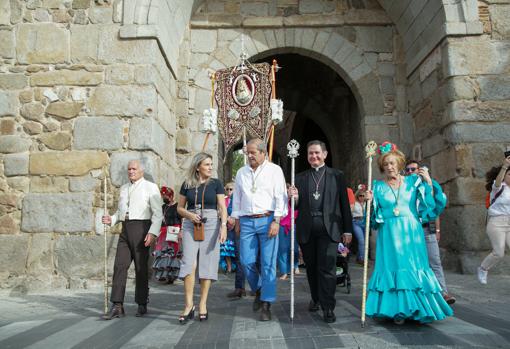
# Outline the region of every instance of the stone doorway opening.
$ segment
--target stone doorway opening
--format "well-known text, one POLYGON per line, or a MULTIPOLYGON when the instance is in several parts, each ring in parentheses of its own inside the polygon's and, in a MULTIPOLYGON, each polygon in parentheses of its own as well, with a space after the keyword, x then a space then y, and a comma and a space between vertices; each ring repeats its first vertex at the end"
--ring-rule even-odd
MULTIPOLYGON (((250 62, 266 62, 271 63, 274 58, 282 68, 277 74, 277 98, 284 100, 284 122, 277 127, 273 155, 273 161, 281 166, 288 180, 290 180, 290 163, 288 159, 286 146, 290 139, 296 139, 301 145, 300 155, 296 162, 296 173, 308 168, 306 156, 306 142, 315 139, 320 139, 326 143, 329 153, 327 160, 327 164, 344 171, 349 185, 355 185, 364 179, 363 129, 357 101, 351 89, 338 73, 329 66, 315 58, 309 57, 300 53, 278 53, 267 51, 251 58, 250 62)), ((225 163, 224 171, 225 175, 232 175, 232 158, 229 154, 225 163)))

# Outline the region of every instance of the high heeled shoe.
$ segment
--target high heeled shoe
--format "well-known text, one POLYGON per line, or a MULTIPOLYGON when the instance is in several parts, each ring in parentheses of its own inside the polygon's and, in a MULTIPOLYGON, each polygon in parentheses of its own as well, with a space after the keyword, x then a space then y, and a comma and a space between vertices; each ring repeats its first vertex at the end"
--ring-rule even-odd
POLYGON ((199 314, 199 321, 204 321, 208 320, 208 312, 204 313, 206 314, 199 314))
POLYGON ((181 314, 179 317, 179 322, 182 324, 184 324, 188 322, 188 321, 193 319, 194 317, 195 310, 195 306, 193 306, 191 310, 187 313, 189 314, 181 314))

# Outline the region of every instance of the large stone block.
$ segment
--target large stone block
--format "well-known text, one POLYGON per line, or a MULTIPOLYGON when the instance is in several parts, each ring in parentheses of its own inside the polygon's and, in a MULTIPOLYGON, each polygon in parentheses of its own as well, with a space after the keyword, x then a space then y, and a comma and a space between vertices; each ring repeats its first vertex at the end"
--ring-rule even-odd
POLYGON ((157 91, 151 86, 120 86, 116 87, 100 87, 96 89, 93 95, 89 100, 88 104, 93 115, 120 116, 126 116, 131 117, 135 116, 142 117, 154 114, 157 110, 157 91))
POLYGON ((94 7, 89 10, 89 18, 91 23, 96 24, 105 24, 112 23, 113 19, 113 9, 110 7, 94 7))
POLYGON ((119 186, 128 182, 127 169, 128 162, 132 160, 140 160, 145 169, 144 174, 145 179, 158 184, 160 179, 159 162, 156 156, 148 152, 117 152, 112 154, 111 158, 110 171, 112 185, 119 186))
POLYGON ((497 5, 493 4, 489 7, 492 26, 492 34, 495 38, 499 39, 508 40, 510 37, 510 20, 509 22, 510 14, 510 3, 507 2, 506 4, 497 5))
POLYGON ((5 116, 16 116, 18 112, 19 104, 18 96, 16 92, 8 91, 0 91, 0 117, 5 116))
POLYGON ((25 271, 25 263, 27 258, 28 248, 28 244, 29 234, 22 234, 20 235, 10 236, 0 235, 0 262, 2 266, 2 270, 7 271, 11 275, 22 275, 25 271))
POLYGON ((376 27, 378 26, 368 27, 356 26, 356 42, 359 47, 365 51, 370 52, 393 52, 393 26, 376 27))
POLYGON ((0 3, 0 25, 10 25, 11 23, 10 19, 11 17, 11 10, 10 1, 6 0, 1 0, 0 3))
POLYGON ((89 175, 86 175, 86 176, 74 178, 70 178, 70 190, 73 192, 90 192, 95 190, 99 183, 99 180, 89 175))
POLYGON ((156 40, 145 39, 131 40, 121 40, 119 37, 119 26, 115 25, 104 25, 98 28, 99 33, 97 53, 97 59, 103 63, 122 63, 143 64, 156 63, 156 56, 153 52, 160 52, 156 40))
POLYGON ((30 193, 67 193, 69 190, 69 180, 64 177, 60 177, 48 176, 40 177, 32 176, 30 182, 30 193))
POLYGON ((76 149, 104 149, 108 150, 121 149, 124 143, 124 138, 123 133, 124 125, 123 121, 115 118, 107 117, 80 117, 75 121, 74 128, 74 140, 73 147, 76 149))
POLYGON ((480 178, 484 178, 487 171, 493 167, 501 165, 506 147, 504 143, 487 143, 483 144, 476 144, 471 147, 472 161, 473 161, 472 172, 476 177, 480 178))
POLYGON ((506 72, 508 68, 507 64, 503 61, 499 59, 495 59, 495 57, 507 57, 510 50, 510 42, 506 41, 486 40, 468 41, 461 40, 457 41, 450 41, 442 54, 446 54, 446 59, 442 60, 448 64, 443 64, 444 76, 446 77, 460 75, 471 75, 502 74, 506 72))
POLYGON ((28 84, 28 79, 24 74, 18 73, 14 73, 16 74, 0 74, 0 89, 5 90, 17 90, 25 88, 28 84))
POLYGON ((34 153, 30 155, 30 174, 35 175, 64 175, 79 176, 87 174, 90 171, 94 169, 100 169, 108 163, 108 156, 106 152, 96 151, 75 151, 71 152, 54 152, 34 153))
POLYGON ((508 142, 508 136, 510 133, 510 123, 506 122, 500 122, 498 123, 458 123, 450 125, 446 128, 444 133, 446 138, 452 143, 458 144, 463 143, 496 143, 498 142, 503 143, 508 142))
POLYGON ((486 195, 485 185, 485 181, 482 179, 478 179, 470 177, 458 177, 448 183, 448 195, 449 205, 455 205, 453 206, 463 205, 484 204, 486 195))
POLYGON ((97 277, 101 276, 104 269, 103 259, 104 257, 104 238, 100 236, 61 236, 55 243, 55 254, 56 268, 58 273, 63 275, 67 278, 78 279, 84 279, 97 277))
POLYGON ((71 52, 70 56, 73 63, 93 63, 97 61, 98 55, 98 50, 100 34, 100 27, 96 26, 73 25, 71 28, 71 52))
POLYGON ((492 122, 510 122, 510 116, 508 112, 510 105, 510 101, 506 100, 502 101, 488 101, 484 102, 466 101, 456 101, 448 104, 447 111, 445 114, 445 118, 446 122, 476 121, 485 122, 485 121, 492 122))
POLYGON ((191 30, 191 51, 198 53, 208 53, 213 52, 216 47, 217 35, 217 31, 213 30, 191 30))
POLYGON ((379 81, 376 75, 371 73, 362 77, 355 82, 355 87, 362 99, 362 105, 360 106, 362 110, 365 115, 384 115, 384 103, 383 98, 381 92, 379 88, 379 81))
POLYGON ((17 191, 21 191, 21 192, 25 193, 29 192, 30 183, 30 179, 28 177, 22 176, 19 176, 15 177, 11 177, 7 178, 7 183, 9 187, 17 191))
POLYGON ((20 110, 20 114, 26 119, 38 121, 42 120, 44 116, 44 107, 41 103, 37 102, 31 102, 23 105, 22 106, 20 110))
POLYGON ((79 113, 83 107, 83 103, 69 102, 54 102, 49 105, 46 110, 46 114, 53 116, 56 116, 62 118, 68 119, 76 117, 79 113))
POLYGON ((69 149, 71 144, 71 134, 66 132, 53 132, 49 133, 45 133, 40 136, 40 141, 44 144, 49 148, 55 150, 62 150, 69 149))
POLYGON ((53 259, 54 253, 54 239, 53 234, 49 233, 32 234, 32 238, 28 253, 26 264, 27 272, 28 275, 52 274, 54 270, 53 259))
POLYGON ((169 136, 162 128, 157 121, 152 118, 143 118, 145 119, 136 118, 131 121, 129 133, 129 148, 135 150, 151 150, 158 154, 165 159, 167 159, 170 151, 169 140, 169 136))
POLYGON ((18 154, 11 154, 5 155, 4 160, 4 174, 7 176, 25 175, 28 174, 29 157, 28 153, 22 153, 18 154))
POLYGON ((132 83, 134 78, 134 67, 131 65, 111 65, 106 70, 106 82, 109 84, 117 84, 119 85, 132 83))
POLYGON ((25 138, 15 135, 5 135, 0 137, 0 153, 20 153, 25 152, 29 150, 33 142, 29 139, 25 138))
POLYGON ((434 155, 430 159, 431 165, 431 169, 434 174, 434 178, 440 183, 444 183, 456 177, 457 175, 455 149, 453 148, 449 148, 434 155))
POLYGON ((449 207, 441 216, 441 229, 444 233, 442 235, 443 244, 458 251, 461 250, 476 251, 482 249, 490 249, 490 243, 485 232, 486 210, 484 204, 480 205, 475 205, 453 206, 449 207))
POLYGON ((44 194, 34 194, 32 193, 25 196, 23 201, 22 220, 22 230, 28 232, 38 233, 57 232, 61 233, 88 232, 93 229, 93 215, 92 211, 93 199, 93 195, 89 193, 44 194))
POLYGON ((80 70, 56 70, 58 71, 53 71, 38 73, 31 76, 30 80, 31 86, 43 86, 66 85, 89 86, 97 86, 103 82, 103 74, 100 72, 91 72, 80 70))
POLYGON ((477 79, 479 84, 480 92, 480 98, 482 101, 489 100, 510 100, 510 76, 506 75, 498 75, 496 76, 482 76, 477 79))
POLYGON ((23 64, 46 63, 64 63, 69 61, 69 32, 66 30, 54 24, 25 24, 19 27, 17 31, 17 42, 16 49, 18 61, 23 64))
MULTIPOLYGON (((0 30, 0 57, 9 58, 15 58, 15 42, 14 31, 8 30, 0 30)), ((1 13, 1 8, 0 11, 1 13)))
POLYGON ((1 216, 0 217, 0 234, 15 234, 19 233, 20 229, 19 228, 19 220, 14 217, 14 214, 10 213, 12 214, 5 214, 1 216))

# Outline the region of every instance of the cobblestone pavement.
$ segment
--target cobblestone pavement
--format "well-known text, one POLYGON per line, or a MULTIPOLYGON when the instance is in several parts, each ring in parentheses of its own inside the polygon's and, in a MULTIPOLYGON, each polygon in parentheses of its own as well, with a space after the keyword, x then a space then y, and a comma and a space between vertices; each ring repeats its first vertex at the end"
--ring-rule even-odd
POLYGON ((319 313, 308 313, 307 306, 309 299, 305 276, 296 276, 296 312, 294 322, 289 322, 289 281, 279 281, 279 301, 272 306, 273 320, 269 322, 259 322, 251 309, 252 297, 231 301, 224 296, 233 287, 233 275, 222 275, 217 283, 213 284, 209 304, 210 321, 203 322, 193 321, 185 325, 179 325, 177 318, 183 306, 183 284, 167 285, 152 284, 151 289, 151 299, 148 315, 142 318, 135 318, 136 306, 133 302, 133 294, 129 292, 126 298, 127 317, 110 321, 99 321, 102 309, 102 293, 98 291, 73 292, 60 290, 48 293, 19 295, 3 292, 0 302, 0 348, 42 348, 46 349, 75 348, 290 348, 386 348, 395 347, 428 348, 436 347, 447 348, 510 348, 510 277, 490 275, 488 286, 480 286, 473 275, 446 274, 451 293, 457 296, 458 302, 454 305, 455 317, 428 325, 409 323, 399 327, 390 322, 377 322, 369 319, 365 328, 360 327, 361 289, 361 269, 357 266, 350 268, 353 279, 352 293, 347 294, 345 288, 339 287, 337 291, 337 322, 333 324, 324 323, 319 313))

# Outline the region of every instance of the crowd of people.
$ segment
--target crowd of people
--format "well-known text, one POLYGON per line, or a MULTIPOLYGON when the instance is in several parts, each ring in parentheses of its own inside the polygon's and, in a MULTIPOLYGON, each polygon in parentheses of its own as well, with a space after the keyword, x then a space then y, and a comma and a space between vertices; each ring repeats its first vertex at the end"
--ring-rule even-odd
MULTIPOLYGON (((128 267, 134 261, 136 273, 135 301, 138 305, 136 316, 142 316, 147 312, 148 294, 148 264, 150 247, 154 245, 154 275, 157 280, 172 283, 177 279, 184 280, 184 307, 178 319, 183 325, 194 318, 197 310, 199 322, 208 320, 207 299, 212 282, 218 280, 218 272, 235 273, 234 290, 226 295, 229 299, 246 297, 246 281, 254 298, 252 307, 262 321, 272 320, 271 305, 277 298, 277 280, 287 280, 290 274, 300 274, 299 263, 304 263, 310 293, 309 312, 322 311, 324 322, 335 322, 338 256, 347 256, 354 235, 356 246, 355 263, 365 265, 365 231, 367 226, 376 239, 373 269, 367 288, 366 315, 375 318, 392 319, 397 325, 409 320, 426 323, 452 316, 455 297, 448 292, 440 256, 440 216, 446 206, 447 198, 438 182, 431 177, 427 168, 414 160, 406 160, 404 155, 393 143, 386 142, 379 146, 377 162, 383 179, 374 181, 370 191, 365 184, 357 184, 354 191, 348 188, 343 172, 325 165, 328 153, 324 142, 312 141, 307 144, 307 158, 310 168, 296 175, 294 187, 286 183, 282 169, 267 159, 266 143, 259 139, 251 139, 245 149, 248 164, 238 170, 235 181, 224 184, 213 176, 213 156, 202 152, 194 156, 176 201, 172 189, 164 186, 159 190, 156 185, 144 179, 141 161, 133 160, 128 163, 128 183, 121 187, 117 213, 103 216, 103 223, 112 225, 123 222, 114 267, 110 312, 103 317, 107 320, 124 316, 123 305, 128 267), (291 199, 295 204, 295 219, 294 264, 291 265, 291 199), (195 305, 194 288, 197 279, 200 286, 199 304, 195 305), (372 204, 372 216, 367 220, 367 203, 372 204)), ((504 255, 505 245, 510 246, 510 157, 506 156, 501 167, 494 168, 487 173, 488 207, 487 231, 493 250, 483 261, 478 269, 479 282, 486 285, 488 272, 504 255)))

